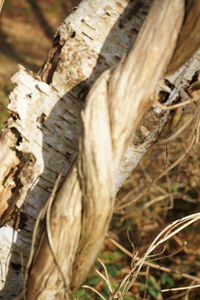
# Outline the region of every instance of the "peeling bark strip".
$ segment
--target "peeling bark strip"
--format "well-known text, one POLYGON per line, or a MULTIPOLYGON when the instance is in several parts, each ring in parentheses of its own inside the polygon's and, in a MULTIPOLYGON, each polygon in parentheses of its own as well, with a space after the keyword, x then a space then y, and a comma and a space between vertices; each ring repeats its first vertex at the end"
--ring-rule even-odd
MULTIPOLYGON (((69 232, 63 224, 70 221, 67 213, 70 207, 74 214, 78 212, 74 205, 80 208, 82 197, 83 205, 83 210, 81 232, 81 237, 73 270, 71 286, 76 288, 83 282, 101 247, 112 215, 114 204, 114 172, 128 143, 132 136, 140 119, 149 103, 149 97, 165 70, 174 50, 177 38, 182 22, 184 10, 184 1, 180 0, 175 1, 169 0, 157 1, 153 5, 150 13, 135 44, 130 50, 128 54, 113 71, 106 71, 95 84, 88 96, 86 108, 82 115, 84 129, 81 141, 79 167, 77 176, 77 165, 75 164, 62 186, 53 204, 50 225, 55 251, 59 260, 59 264, 68 284, 70 285, 72 265, 74 261, 74 247, 72 250, 72 242, 69 236, 69 232), (66 266, 66 252, 72 260, 66 266), (63 189, 70 192, 66 195, 61 193, 63 189), (78 177, 80 178, 81 196, 78 177), (68 232, 68 239, 63 238, 68 232), (60 220, 65 220, 62 225, 60 220), (73 183, 71 188, 69 181, 73 183), (162 31, 167 32, 164 36, 162 31)), ((69 300, 70 290, 64 290, 62 281, 51 254, 46 233, 44 233, 37 254, 34 258, 27 284, 27 299, 57 299, 65 296, 69 300), (40 274, 39 280, 35 275, 40 274)), ((70 228, 73 232, 73 241, 79 237, 79 229, 73 221, 70 228)))
POLYGON ((52 48, 49 53, 48 56, 47 60, 45 61, 44 65, 40 71, 39 70, 39 75, 42 81, 47 82, 45 83, 51 84, 53 75, 56 70, 59 60, 59 55, 60 57, 61 50, 65 42, 66 41, 61 40, 59 33, 55 36, 52 48))
MULTIPOLYGON (((12 193, 12 189, 15 187, 14 178, 16 169, 20 162, 20 161, 14 149, 10 149, 17 141, 17 136, 13 133, 7 129, 8 130, 5 130, 1 139, 2 139, 0 155, 0 217, 2 218, 3 213, 5 212, 9 205, 10 204, 6 201, 11 197, 12 193)), ((1 225, 4 223, 2 219, 1 220, 1 225)))

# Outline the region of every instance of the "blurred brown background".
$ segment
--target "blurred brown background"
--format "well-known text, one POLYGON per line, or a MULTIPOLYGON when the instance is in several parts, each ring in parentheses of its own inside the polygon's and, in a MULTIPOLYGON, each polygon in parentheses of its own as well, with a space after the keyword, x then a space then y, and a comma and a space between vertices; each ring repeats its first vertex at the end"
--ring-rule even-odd
POLYGON ((0 131, 2 128, 5 120, 8 114, 6 108, 9 93, 13 88, 10 78, 17 71, 18 63, 33 71, 38 71, 44 61, 48 51, 51 46, 54 34, 57 28, 65 18, 80 1, 76 0, 50 0, 46 1, 28 0, 5 0, 0 19, 0 131))

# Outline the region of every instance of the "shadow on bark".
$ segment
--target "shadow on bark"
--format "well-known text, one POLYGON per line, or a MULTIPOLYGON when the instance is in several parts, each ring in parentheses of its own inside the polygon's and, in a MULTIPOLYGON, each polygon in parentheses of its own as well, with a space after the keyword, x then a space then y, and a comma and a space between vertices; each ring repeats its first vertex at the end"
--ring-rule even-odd
MULTIPOLYGON (((65 112, 65 117, 67 120, 68 108, 68 102, 66 99, 74 97, 79 100, 81 110, 85 98, 92 84, 99 76, 106 69, 113 66, 118 63, 122 55, 126 53, 127 49, 131 42, 135 40, 138 31, 142 24, 142 19, 138 20, 137 29, 132 28, 132 32, 127 38, 127 44, 120 51, 120 55, 113 48, 113 53, 109 54, 114 57, 114 61, 113 65, 109 65, 106 61, 105 54, 116 33, 116 29, 121 29, 122 30, 126 27, 130 20, 135 15, 140 11, 140 13, 145 15, 149 8, 151 1, 149 1, 149 5, 145 6, 140 0, 135 1, 130 1, 127 7, 115 24, 107 37, 101 49, 97 63, 90 77, 77 85, 68 93, 64 95, 60 101, 56 104, 47 120, 44 121, 42 126, 43 136, 43 148, 44 170, 33 190, 29 192, 26 202, 21 209, 20 214, 20 222, 19 227, 20 231, 18 232, 17 241, 13 243, 12 250, 13 254, 22 244, 27 246, 22 248, 23 253, 16 258, 16 252, 11 258, 11 262, 7 276, 9 280, 0 294, 0 299, 13 299, 24 286, 24 279, 21 274, 21 258, 23 255, 25 261, 28 260, 30 248, 30 237, 33 235, 31 229, 40 210, 47 200, 54 185, 57 176, 61 173, 65 175, 68 171, 78 148, 78 137, 80 133, 80 110, 77 109, 77 115, 68 114, 69 120, 74 119, 70 123, 77 128, 77 135, 72 137, 72 140, 68 140, 68 138, 65 134, 61 124, 54 122, 59 119, 56 117, 59 116, 61 121, 64 116, 59 112, 65 112), (40 195, 41 205, 40 207, 35 207, 35 194, 40 195), (57 170, 51 168, 51 161, 57 159, 57 170), (35 219, 29 215, 30 207, 34 207, 35 211, 35 219), (58 140, 58 144, 49 144, 49 139, 50 135, 54 141, 58 140), (60 152, 59 146, 60 142, 64 144, 65 152, 60 152), (43 189, 44 183, 47 188, 43 189), (16 290, 16 286, 18 286, 18 290, 16 290)), ((34 11, 38 14, 37 16, 40 20, 42 27, 45 20, 41 14, 40 10, 37 9, 38 5, 32 0, 26 0, 34 7, 34 11)), ((53 37, 51 28, 47 26, 45 30, 49 38, 53 37)), ((74 129, 72 131, 74 134, 74 129)))

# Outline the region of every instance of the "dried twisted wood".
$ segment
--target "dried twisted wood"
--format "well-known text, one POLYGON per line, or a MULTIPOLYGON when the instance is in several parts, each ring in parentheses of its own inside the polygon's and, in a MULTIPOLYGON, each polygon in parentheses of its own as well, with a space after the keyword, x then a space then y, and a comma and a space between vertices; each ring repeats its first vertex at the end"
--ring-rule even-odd
POLYGON ((83 124, 83 134, 80 140, 79 159, 73 166, 57 194, 52 205, 50 225, 52 237, 54 242, 54 249, 60 266, 65 277, 67 286, 63 287, 63 281, 54 261, 49 245, 47 233, 43 233, 39 246, 33 259, 27 284, 27 299, 52 299, 70 297, 70 291, 69 286, 76 288, 82 283, 100 250, 113 212, 115 191, 114 182, 114 174, 121 158, 133 135, 138 124, 146 109, 152 102, 150 97, 153 92, 158 81, 163 75, 172 56, 183 19, 184 9, 184 1, 180 0, 175 2, 171 0, 157 1, 153 5, 142 29, 134 45, 116 68, 105 72, 94 85, 87 98, 87 106, 82 114, 83 124), (71 222, 70 214, 77 217, 79 223, 81 215, 81 235, 78 243, 80 227, 71 222), (75 263, 71 259, 76 248, 77 252, 75 263))

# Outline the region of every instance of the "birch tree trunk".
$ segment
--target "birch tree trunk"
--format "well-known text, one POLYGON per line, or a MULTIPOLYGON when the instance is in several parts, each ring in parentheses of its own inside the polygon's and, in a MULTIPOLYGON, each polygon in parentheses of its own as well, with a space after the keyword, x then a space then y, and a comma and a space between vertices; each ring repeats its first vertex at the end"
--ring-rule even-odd
MULTIPOLYGON (((2 290, 1 297, 11 299, 18 295, 24 286, 24 276, 28 275, 26 299, 62 299, 70 297, 70 288, 77 288, 85 278, 99 251, 113 211, 114 201, 112 200, 109 209, 101 236, 98 236, 98 245, 94 248, 84 248, 91 239, 84 241, 83 229, 87 233, 87 216, 93 217, 84 209, 84 219, 82 215, 82 203, 87 206, 82 199, 83 188, 77 180, 77 173, 82 174, 74 162, 78 152, 78 137, 82 134, 80 113, 83 107, 83 101, 90 87, 103 71, 116 65, 135 39, 152 1, 148 0, 138 1, 122 1, 118 2, 113 0, 83 0, 77 10, 68 17, 57 31, 52 48, 44 65, 38 75, 34 75, 22 67, 13 78, 16 87, 10 96, 9 109, 13 112, 1 139, 0 166, 0 208, 1 224, 0 235, 2 242, 1 256, 2 268, 2 290), (60 261, 64 261, 60 271, 60 262, 56 262, 52 255, 48 240, 49 236, 45 236, 45 227, 39 227, 40 231, 34 239, 37 249, 30 261, 30 272, 25 274, 25 269, 30 253, 33 228, 39 213, 47 202, 48 206, 53 201, 53 209, 50 215, 52 236, 57 238, 55 249, 60 261), (59 174, 63 174, 64 179, 59 191, 50 195, 59 174), (69 248, 62 246, 66 240, 69 248), (90 262, 86 256, 92 253, 90 262)), ((159 122, 161 114, 155 113, 157 121, 142 143, 129 145, 124 142, 115 158, 115 190, 118 189, 159 134, 166 123, 169 113, 164 114, 159 122)), ((163 31, 172 16, 170 36, 171 46, 168 50, 165 44, 168 40, 164 38, 163 50, 166 56, 162 63, 150 71, 158 74, 149 86, 148 92, 140 97, 147 99, 153 91, 158 80, 162 75, 172 54, 183 17, 184 1, 177 1, 175 5, 172 0, 163 1, 163 10, 160 19, 163 31)), ((198 53, 190 62, 190 70, 186 69, 172 78, 179 83, 183 78, 190 79, 199 67, 198 53)), ((138 108, 136 124, 149 104, 148 100, 138 108)), ((118 139, 116 137, 120 124, 116 123, 113 129, 114 135, 112 143, 115 150, 118 139)), ((162 51, 157 50, 156 43, 153 52, 148 48, 149 53, 155 53, 155 63, 162 51)), ((154 41, 154 31, 149 29, 146 24, 146 30, 150 35, 150 40, 146 44, 154 41)), ((110 85, 117 86, 121 83, 116 78, 110 81, 110 85)), ((145 80, 140 82, 140 89, 147 84, 145 80)), ((47 215, 45 224, 47 232, 49 219, 47 215)), ((125 137, 126 141, 132 139, 130 133, 125 137)), ((109 193, 109 198, 113 199, 114 190, 109 193)), ((118 103, 123 96, 119 97, 118 101, 115 94, 114 99, 118 103)), ((110 177, 114 171, 105 172, 110 177)), ((118 120, 117 116, 113 115, 113 120, 118 120)), ((106 161, 112 160, 112 154, 106 161)), ((183 58, 179 66, 186 60, 183 58)), ((101 95, 101 90, 96 95, 101 95)), ((87 161, 87 156, 82 161, 87 161)), ((105 88, 104 84, 99 87, 105 88)), ((83 163, 82 169, 86 168, 83 163)), ((144 74, 148 73, 146 68, 144 74)))

